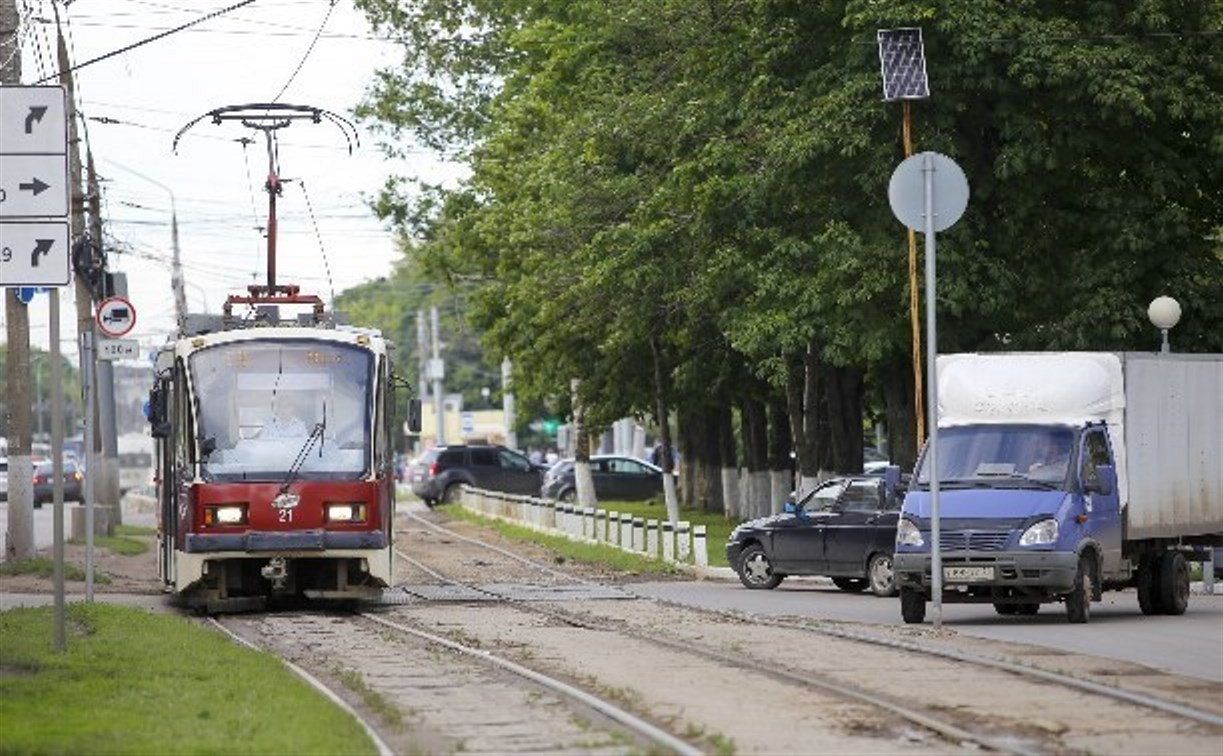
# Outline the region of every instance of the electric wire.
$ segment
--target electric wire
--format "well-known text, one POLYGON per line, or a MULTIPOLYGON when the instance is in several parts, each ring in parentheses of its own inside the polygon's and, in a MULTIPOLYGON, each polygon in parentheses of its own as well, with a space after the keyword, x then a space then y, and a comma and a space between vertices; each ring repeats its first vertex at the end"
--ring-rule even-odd
POLYGON ((319 247, 320 254, 323 261, 330 293, 330 299, 333 307, 336 297, 329 262, 324 245, 304 179, 299 179, 298 182, 302 189, 307 206, 310 218, 319 247))
POLYGON ((328 22, 335 7, 337 0, 331 0, 325 15, 309 45, 293 71, 277 95, 273 98, 272 102, 278 102, 295 79, 312 53, 322 33, 328 22))
POLYGON ((241 2, 198 18, 190 22, 168 30, 132 44, 104 54, 84 62, 69 67, 66 71, 62 71, 53 76, 45 77, 36 83, 44 83, 63 73, 72 72, 93 64, 130 51, 178 32, 189 28, 208 20, 253 3, 256 0, 241 0, 241 2))

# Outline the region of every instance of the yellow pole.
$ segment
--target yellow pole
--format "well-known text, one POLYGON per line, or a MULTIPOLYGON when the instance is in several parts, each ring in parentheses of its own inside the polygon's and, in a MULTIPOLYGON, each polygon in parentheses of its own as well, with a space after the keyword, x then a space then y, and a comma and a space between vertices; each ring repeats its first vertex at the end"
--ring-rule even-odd
MULTIPOLYGON (((917 259, 917 249, 915 231, 911 228, 907 230, 910 294, 910 315, 912 335, 912 355, 915 397, 916 436, 917 448, 919 452, 925 436, 925 418, 923 394, 921 346, 920 335, 920 322, 918 302, 917 259)), ((906 99, 903 103, 903 134, 904 154, 907 159, 912 153, 910 102, 906 99)))

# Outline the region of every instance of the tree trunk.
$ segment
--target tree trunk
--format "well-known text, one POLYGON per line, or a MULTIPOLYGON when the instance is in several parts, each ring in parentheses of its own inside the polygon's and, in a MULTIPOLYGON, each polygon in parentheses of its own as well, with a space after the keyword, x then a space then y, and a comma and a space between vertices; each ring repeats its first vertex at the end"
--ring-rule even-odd
POLYGON ((790 418, 784 397, 776 394, 768 406, 769 425, 768 448, 768 457, 770 476, 769 505, 771 514, 777 514, 783 511, 784 505, 791 488, 791 447, 790 418))
POLYGON ((739 476, 733 422, 733 411, 728 402, 719 408, 717 435, 721 468, 722 498, 725 513, 730 517, 737 520, 742 519, 742 512, 740 506, 739 476))
MULTIPOLYGON (((796 495, 800 496, 814 486, 818 473, 816 462, 816 448, 814 435, 808 433, 808 426, 805 403, 806 383, 806 372, 803 357, 797 353, 787 358, 787 374, 785 390, 787 410, 789 417, 792 441, 796 456, 794 468, 795 488, 796 495)), ((814 415, 810 424, 814 427, 814 415)))
POLYGON ((681 483, 684 492, 683 505, 705 512, 724 512, 720 479, 720 453, 717 429, 719 414, 715 408, 699 407, 694 410, 680 411, 679 420, 683 443, 682 447, 685 463, 681 483))
POLYGON ((911 372, 904 369, 904 365, 897 363, 894 369, 882 371, 881 384, 886 409, 888 454, 890 462, 907 472, 914 468, 917 454, 916 431, 913 384, 911 372))
POLYGON ((577 503, 584 507, 597 507, 598 503, 594 485, 590 463, 590 436, 585 423, 579 392, 581 381, 575 378, 571 380, 571 389, 575 437, 575 484, 577 503))
POLYGON ((813 460, 803 473, 809 484, 813 485, 833 475, 834 469, 831 437, 832 433, 828 415, 828 407, 826 393, 826 374, 827 367, 819 358, 816 345, 812 342, 803 356, 805 369, 804 413, 805 435, 813 451, 813 460))
POLYGON ((864 385, 862 370, 856 367, 830 367, 827 371, 828 416, 832 432, 833 469, 840 474, 860 474, 863 469, 863 446, 864 442, 863 419, 864 385))
POLYGON ((650 336, 650 345, 653 358, 653 369, 657 419, 660 427, 660 437, 662 446, 661 465, 663 472, 664 497, 668 520, 674 526, 679 522, 679 505, 672 473, 674 469, 673 447, 669 426, 669 408, 666 375, 663 364, 662 350, 658 334, 654 331, 650 336))
POLYGON ((767 457, 768 435, 767 413, 764 404, 752 398, 745 398, 741 404, 742 431, 746 470, 745 507, 744 516, 753 518, 764 516, 768 511, 769 487, 768 461, 767 457))

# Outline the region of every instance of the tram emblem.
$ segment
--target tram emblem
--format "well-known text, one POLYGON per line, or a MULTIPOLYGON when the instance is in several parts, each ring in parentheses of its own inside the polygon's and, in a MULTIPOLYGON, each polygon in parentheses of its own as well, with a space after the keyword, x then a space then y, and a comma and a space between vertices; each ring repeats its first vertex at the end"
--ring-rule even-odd
POLYGON ((298 494, 285 492, 277 495, 272 502, 272 506, 277 509, 282 511, 291 510, 297 507, 300 502, 300 497, 298 494))

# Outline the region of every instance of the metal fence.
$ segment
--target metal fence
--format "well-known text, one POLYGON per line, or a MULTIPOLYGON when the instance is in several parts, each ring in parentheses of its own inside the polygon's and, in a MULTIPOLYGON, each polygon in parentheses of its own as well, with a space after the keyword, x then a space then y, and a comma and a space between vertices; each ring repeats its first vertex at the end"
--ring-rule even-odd
POLYGON ((676 523, 635 517, 631 514, 570 504, 534 497, 491 491, 464 486, 461 501, 463 507, 482 516, 514 523, 542 533, 568 538, 573 541, 602 544, 672 564, 708 567, 707 526, 680 521, 676 523))

